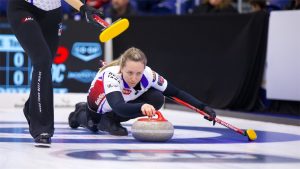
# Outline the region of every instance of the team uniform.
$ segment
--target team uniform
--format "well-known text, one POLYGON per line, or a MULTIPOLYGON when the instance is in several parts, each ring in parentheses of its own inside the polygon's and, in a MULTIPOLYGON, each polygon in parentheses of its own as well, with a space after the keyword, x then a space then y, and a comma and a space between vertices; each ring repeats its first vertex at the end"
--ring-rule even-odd
POLYGON ((163 90, 165 91, 169 83, 161 76, 147 67, 145 68, 140 81, 135 87, 130 87, 123 78, 120 72, 120 66, 111 66, 98 73, 94 79, 89 90, 89 93, 87 97, 87 103, 77 103, 75 107, 75 111, 69 115, 69 124, 71 128, 76 128, 80 126, 85 127, 94 132, 99 130, 108 132, 113 135, 128 135, 127 129, 121 126, 120 122, 126 121, 138 117, 143 116, 141 109, 142 105, 146 103, 151 105, 157 110, 161 108, 164 102, 163 90))
POLYGON ((123 127, 120 123, 137 117, 144 116, 141 109, 144 104, 152 105, 156 110, 160 109, 164 103, 164 96, 175 97, 181 99, 202 110, 207 106, 189 94, 177 88, 157 73, 147 66, 145 68, 140 81, 135 87, 130 87, 123 78, 120 70, 120 66, 112 66, 106 68, 102 71, 98 72, 91 85, 87 99, 87 103, 80 103, 76 104, 75 109, 76 110, 69 115, 69 124, 71 128, 76 128, 80 126, 85 127, 94 132, 99 130, 106 131, 113 135, 128 135, 127 129, 123 127))
MULTIPOLYGON (((135 87, 131 87, 124 81, 122 76, 120 72, 120 66, 113 66, 107 68, 103 71, 98 73, 93 81, 89 91, 88 99, 88 103, 91 109, 95 110, 98 113, 103 114, 107 112, 113 111, 112 108, 108 102, 106 96, 113 92, 120 92, 126 103, 137 99, 151 88, 154 88, 162 93, 166 89, 168 82, 161 76, 157 73, 153 71, 147 65, 144 71, 140 82, 135 87)), ((125 114, 124 112, 121 113, 125 114)))

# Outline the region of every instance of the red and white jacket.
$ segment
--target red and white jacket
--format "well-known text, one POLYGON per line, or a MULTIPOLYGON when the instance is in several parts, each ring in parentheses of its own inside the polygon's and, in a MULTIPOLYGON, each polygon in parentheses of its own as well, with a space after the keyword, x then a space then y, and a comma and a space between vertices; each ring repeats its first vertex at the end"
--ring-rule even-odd
POLYGON ((164 78, 147 66, 144 71, 140 83, 137 85, 140 85, 140 90, 136 90, 128 85, 124 80, 120 72, 120 66, 111 66, 98 73, 94 79, 89 90, 88 102, 90 107, 94 110, 98 110, 96 111, 101 114, 112 111, 112 109, 108 103, 105 97, 106 94, 117 91, 121 92, 125 102, 129 101, 134 100, 140 96, 144 93, 150 88, 152 87, 160 91, 165 91, 168 83, 164 78))

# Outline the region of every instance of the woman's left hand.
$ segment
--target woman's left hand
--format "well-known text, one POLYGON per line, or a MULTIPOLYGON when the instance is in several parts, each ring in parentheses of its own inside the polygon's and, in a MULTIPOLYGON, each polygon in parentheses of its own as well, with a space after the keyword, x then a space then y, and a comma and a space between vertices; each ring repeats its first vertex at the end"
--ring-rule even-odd
POLYGON ((210 107, 209 106, 205 106, 203 110, 203 111, 209 115, 211 116, 209 117, 204 116, 204 118, 210 121, 213 121, 213 125, 215 125, 216 121, 215 123, 216 114, 214 110, 210 107))

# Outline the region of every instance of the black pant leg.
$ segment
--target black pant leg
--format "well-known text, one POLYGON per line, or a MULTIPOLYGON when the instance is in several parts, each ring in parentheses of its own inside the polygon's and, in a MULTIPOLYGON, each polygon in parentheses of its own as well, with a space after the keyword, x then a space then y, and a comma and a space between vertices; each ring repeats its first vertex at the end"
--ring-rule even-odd
POLYGON ((30 125, 29 127, 30 133, 34 138, 43 133, 48 133, 53 136, 54 128, 53 96, 52 79, 51 70, 53 54, 44 36, 43 31, 39 23, 40 19, 36 19, 40 16, 34 16, 38 13, 42 13, 38 10, 35 14, 35 8, 28 5, 23 1, 9 1, 8 8, 8 19, 11 25, 12 29, 21 45, 30 58, 32 62, 33 68, 32 75, 31 88, 29 100, 29 109, 30 125), (21 22, 27 17, 31 17, 33 19, 25 22, 21 22))
POLYGON ((61 8, 60 8, 47 12, 47 13, 39 22, 42 32, 47 43, 53 58, 57 55, 56 54, 59 42, 59 36, 58 31, 62 22, 62 13, 61 8))

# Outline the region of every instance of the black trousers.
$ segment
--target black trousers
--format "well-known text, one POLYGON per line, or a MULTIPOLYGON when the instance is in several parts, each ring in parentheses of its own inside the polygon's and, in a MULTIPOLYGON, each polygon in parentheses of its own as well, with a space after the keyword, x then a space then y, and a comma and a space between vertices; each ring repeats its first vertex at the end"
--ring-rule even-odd
POLYGON ((30 95, 24 107, 30 120, 29 130, 32 137, 36 137, 42 133, 47 133, 53 136, 54 130, 54 121, 53 98, 52 76, 51 72, 52 62, 57 50, 59 39, 58 33, 62 15, 60 8, 49 11, 44 11, 22 0, 8 0, 7 16, 13 32, 21 45, 30 58, 33 66, 31 86, 30 95))

